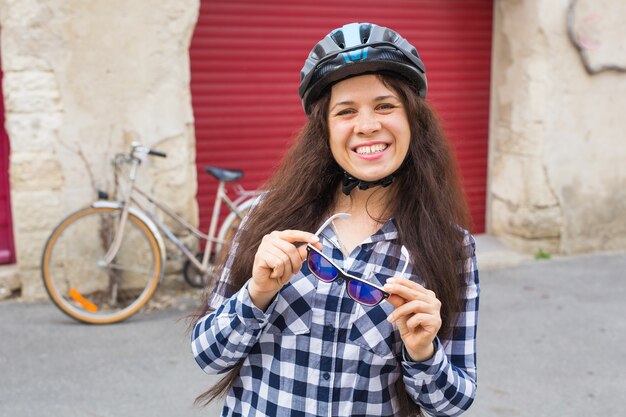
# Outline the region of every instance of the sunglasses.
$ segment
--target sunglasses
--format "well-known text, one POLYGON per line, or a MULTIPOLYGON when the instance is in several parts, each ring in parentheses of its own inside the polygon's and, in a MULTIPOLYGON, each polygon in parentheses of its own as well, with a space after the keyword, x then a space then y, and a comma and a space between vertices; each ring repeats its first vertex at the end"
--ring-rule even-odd
MULTIPOLYGON (((308 244, 306 261, 309 269, 317 279, 326 283, 331 283, 341 278, 346 282, 348 295, 355 301, 366 306, 376 306, 391 295, 380 287, 361 278, 351 275, 344 271, 319 250, 310 244, 308 244)), ((347 213, 337 213, 325 221, 315 234, 317 236, 336 218, 347 218, 351 215, 347 213)), ((401 252, 406 260, 402 271, 400 275, 403 275, 407 269, 409 257, 407 249, 402 245, 401 252)))

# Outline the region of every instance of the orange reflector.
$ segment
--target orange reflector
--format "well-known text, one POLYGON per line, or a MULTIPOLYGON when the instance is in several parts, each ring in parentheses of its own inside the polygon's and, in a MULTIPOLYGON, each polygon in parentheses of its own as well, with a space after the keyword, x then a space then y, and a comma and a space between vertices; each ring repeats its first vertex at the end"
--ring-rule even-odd
POLYGON ((98 308, 97 306, 86 299, 74 288, 69 289, 69 294, 72 299, 82 305, 82 307, 86 310, 90 312, 95 312, 99 309, 98 308))

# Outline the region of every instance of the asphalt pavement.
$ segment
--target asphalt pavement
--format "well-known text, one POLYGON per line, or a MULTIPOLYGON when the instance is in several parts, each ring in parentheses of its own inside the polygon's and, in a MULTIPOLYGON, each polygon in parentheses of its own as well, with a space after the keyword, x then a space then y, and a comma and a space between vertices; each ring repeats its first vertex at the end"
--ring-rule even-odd
MULTIPOLYGON (((475 403, 465 417, 556 417, 624 417, 626 410, 626 252, 537 261, 527 259, 516 265, 481 271, 481 294, 478 337, 478 390, 475 403)), ((195 301, 188 298, 176 307, 138 315, 123 323, 107 326, 90 326, 77 323, 66 317, 48 302, 29 303, 11 300, 0 302, 0 416, 21 417, 41 416, 60 417, 127 417, 219 416, 219 403, 206 408, 193 407, 194 398, 217 380, 198 369, 191 354, 186 317, 195 301)))

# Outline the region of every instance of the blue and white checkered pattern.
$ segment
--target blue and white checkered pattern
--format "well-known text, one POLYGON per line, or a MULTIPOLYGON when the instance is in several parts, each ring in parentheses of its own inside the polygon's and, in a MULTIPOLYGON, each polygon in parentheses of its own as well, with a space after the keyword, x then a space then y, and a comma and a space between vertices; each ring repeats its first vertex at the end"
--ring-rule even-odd
MULTIPOLYGON (((222 416, 299 416, 306 417, 329 416, 393 416, 397 407, 395 381, 403 376, 408 395, 428 413, 437 416, 453 416, 461 413, 472 404, 476 387, 475 341, 479 293, 479 282, 473 237, 466 233, 467 261, 470 272, 466 277, 467 285, 465 311, 460 314, 451 339, 442 343, 436 338, 436 353, 430 360, 417 363, 407 359, 397 328, 385 320, 394 307, 386 301, 372 308, 361 305, 348 298, 344 282, 323 283, 315 278, 304 263, 301 271, 286 284, 265 313, 255 307, 248 296, 247 285, 233 295, 229 279, 229 262, 209 303, 216 310, 197 321, 192 336, 192 347, 195 358, 202 369, 209 374, 223 373, 244 359, 240 374, 226 398, 222 416)), ((330 225, 320 236, 324 253, 350 274, 376 280, 382 285, 386 279, 399 274, 403 263, 395 223, 391 220, 345 258, 333 229, 330 225)), ((409 267, 404 275, 422 283, 409 267)))

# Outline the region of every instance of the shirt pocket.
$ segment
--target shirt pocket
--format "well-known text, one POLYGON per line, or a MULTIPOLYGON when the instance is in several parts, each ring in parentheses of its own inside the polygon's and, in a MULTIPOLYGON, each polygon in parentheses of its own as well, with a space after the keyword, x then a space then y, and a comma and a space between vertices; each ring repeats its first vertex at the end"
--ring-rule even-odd
POLYGON ((354 316, 356 317, 349 331, 349 340, 353 343, 379 356, 383 359, 391 359, 395 357, 393 350, 397 336, 393 325, 387 321, 387 317, 393 311, 393 306, 387 302, 383 302, 373 307, 363 306, 355 302, 354 316))
POLYGON ((312 307, 316 288, 315 286, 316 282, 303 275, 302 273, 298 273, 278 292, 276 303, 268 321, 266 332, 275 335, 294 335, 305 334, 310 332, 312 318, 312 307))

